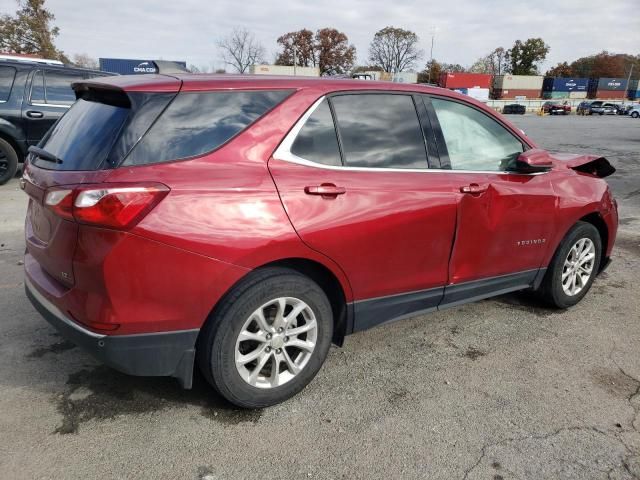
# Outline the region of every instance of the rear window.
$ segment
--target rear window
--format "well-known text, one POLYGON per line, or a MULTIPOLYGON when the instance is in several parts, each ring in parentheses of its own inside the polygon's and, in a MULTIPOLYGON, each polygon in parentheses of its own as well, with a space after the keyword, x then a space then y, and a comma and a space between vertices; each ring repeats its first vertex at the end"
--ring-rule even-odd
POLYGON ((80 99, 69 110, 52 128, 41 142, 40 147, 61 159, 63 163, 58 164, 36 157, 31 160, 37 167, 60 170, 97 170, 104 162, 129 114, 131 109, 80 99))
POLYGON ((39 167, 47 169, 66 170, 92 170, 117 167, 136 144, 144 135, 162 111, 176 95, 172 94, 131 93, 127 96, 121 92, 88 90, 81 93, 81 97, 52 128, 38 146, 63 160, 61 165, 32 156, 31 161, 39 167))
POLYGON ((140 165, 195 157, 211 151, 228 141, 282 101, 290 94, 290 89, 277 91, 213 92, 185 92, 178 94, 159 119, 125 159, 124 165, 140 165))
POLYGON ((12 88, 16 72, 16 69, 12 67, 0 66, 0 102, 6 102, 9 98, 12 88))

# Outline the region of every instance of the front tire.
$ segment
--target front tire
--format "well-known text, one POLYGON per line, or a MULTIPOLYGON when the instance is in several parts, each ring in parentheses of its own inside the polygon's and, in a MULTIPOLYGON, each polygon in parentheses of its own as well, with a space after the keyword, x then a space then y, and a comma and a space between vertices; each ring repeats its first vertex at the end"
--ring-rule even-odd
POLYGON ((634 118, 638 118, 640 115, 640 113, 638 112, 632 112, 631 117, 634 118))
POLYGON ((277 267, 254 272, 232 289, 219 304, 201 332, 197 347, 198 363, 205 377, 222 396, 235 405, 244 408, 262 408, 285 401, 300 392, 315 376, 321 367, 328 353, 333 332, 333 321, 331 305, 324 291, 309 278, 293 270, 277 267))
POLYGON ((0 137, 0 185, 3 185, 15 176, 18 166, 18 156, 12 145, 0 137))
POLYGON ((592 224, 584 222, 577 222, 567 234, 556 251, 548 268, 539 291, 542 300, 549 305, 558 308, 567 308, 576 304, 585 296, 592 284, 599 269, 602 249, 601 239, 598 231, 592 224))

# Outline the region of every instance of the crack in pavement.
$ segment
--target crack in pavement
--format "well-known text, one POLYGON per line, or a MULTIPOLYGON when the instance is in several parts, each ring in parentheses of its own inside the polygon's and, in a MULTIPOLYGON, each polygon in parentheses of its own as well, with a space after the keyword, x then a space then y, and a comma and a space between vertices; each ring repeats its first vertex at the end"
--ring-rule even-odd
MULTIPOLYGON (((480 454, 476 461, 464 472, 463 480, 467 480, 473 471, 480 465, 487 455, 487 451, 491 448, 529 440, 547 440, 562 433, 570 431, 590 431, 616 441, 626 450, 627 454, 621 460, 621 465, 629 476, 635 480, 640 480, 640 478, 637 473, 633 471, 630 461, 633 457, 640 455, 640 451, 628 445, 626 441, 620 436, 624 433, 640 433, 636 425, 637 418, 640 413, 640 406, 634 405, 634 399, 640 395, 640 381, 623 369, 613 357, 616 351, 615 343, 608 358, 616 367, 622 375, 637 385, 635 389, 631 394, 627 395, 626 399, 633 411, 633 415, 630 424, 632 428, 621 428, 616 432, 610 432, 599 429, 593 426, 577 426, 563 427, 549 433, 537 435, 532 434, 519 437, 508 438, 497 441, 484 444, 480 450, 480 454)), ((617 470, 617 466, 608 470, 602 470, 607 473, 608 479, 617 470)), ((580 462, 574 462, 568 461, 565 463, 580 464, 580 462)))

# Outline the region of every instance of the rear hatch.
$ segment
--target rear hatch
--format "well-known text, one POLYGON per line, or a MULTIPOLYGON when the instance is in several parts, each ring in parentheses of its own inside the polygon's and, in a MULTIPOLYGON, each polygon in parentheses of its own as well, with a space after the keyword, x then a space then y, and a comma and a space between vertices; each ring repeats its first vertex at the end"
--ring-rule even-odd
MULTIPOLYGON (((145 92, 143 87, 135 85, 128 91, 123 88, 124 79, 82 82, 74 85, 78 100, 52 128, 28 157, 25 166, 22 185, 29 198, 29 202, 25 228, 27 254, 26 259, 27 264, 37 262, 42 270, 66 287, 74 286, 73 258, 77 243, 79 226, 70 212, 68 202, 73 200, 71 194, 64 198, 65 192, 73 192, 82 185, 102 183, 141 138, 180 89, 181 82, 171 77, 162 77, 162 87, 160 92, 153 93, 145 92)), ((149 89, 154 89, 152 81, 149 89)))

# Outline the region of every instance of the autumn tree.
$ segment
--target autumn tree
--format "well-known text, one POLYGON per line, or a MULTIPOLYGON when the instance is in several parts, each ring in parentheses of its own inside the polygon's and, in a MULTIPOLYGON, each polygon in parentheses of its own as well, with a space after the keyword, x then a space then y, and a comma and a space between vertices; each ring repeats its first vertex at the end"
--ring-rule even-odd
POLYGON ((566 62, 561 62, 547 71, 545 75, 549 77, 569 77, 573 76, 573 70, 571 66, 566 62))
POLYGON ((320 70, 321 75, 328 75, 343 74, 349 71, 353 66, 355 60, 356 52, 355 46, 348 43, 348 37, 344 33, 332 28, 324 28, 317 31, 315 37, 315 47, 317 58, 317 64, 320 70))
POLYGON ((422 57, 423 53, 418 47, 419 39, 418 35, 411 31, 389 26, 375 33, 374 37, 369 48, 369 60, 374 64, 384 69, 382 70, 392 73, 396 73, 411 69, 417 62, 422 57))
POLYGON ((530 38, 524 42, 517 40, 508 52, 510 67, 510 73, 516 75, 536 75, 538 72, 538 64, 544 60, 550 48, 541 38, 530 38))
POLYGON ((14 16, 4 14, 0 18, 0 51, 22 54, 32 54, 40 57, 60 60, 65 62, 69 61, 62 51, 55 47, 54 40, 59 34, 59 28, 52 25, 55 17, 50 11, 45 8, 45 0, 18 0, 18 9, 14 16))
POLYGON ((311 67, 317 66, 316 50, 314 40, 314 35, 312 31, 307 29, 301 29, 301 30, 284 34, 277 39, 277 42, 280 46, 281 50, 278 54, 275 61, 276 65, 293 66, 295 61, 296 66, 311 67))
POLYGON ((264 47, 258 42, 253 34, 244 28, 235 28, 228 36, 223 38, 218 41, 218 47, 221 52, 224 62, 240 73, 245 73, 249 67, 262 61, 265 53, 264 47))
POLYGON ((99 69, 99 63, 96 59, 91 57, 85 53, 81 53, 79 54, 74 54, 72 58, 72 63, 79 67, 91 69, 99 69))
POLYGON ((635 56, 627 54, 614 54, 606 51, 603 51, 597 54, 579 58, 570 64, 574 76, 579 77, 592 77, 596 78, 605 77, 621 77, 626 78, 630 71, 632 65, 634 65, 632 78, 636 79, 640 77, 640 55, 635 56))

